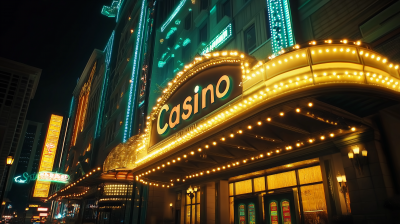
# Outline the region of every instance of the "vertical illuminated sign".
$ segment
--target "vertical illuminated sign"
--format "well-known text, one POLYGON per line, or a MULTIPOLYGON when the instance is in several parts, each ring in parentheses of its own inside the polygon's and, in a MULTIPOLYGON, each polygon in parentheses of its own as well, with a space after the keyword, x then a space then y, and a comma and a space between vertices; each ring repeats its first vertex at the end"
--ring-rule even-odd
POLYGON ((292 21, 291 17, 289 4, 288 0, 267 0, 268 12, 269 22, 271 34, 273 52, 274 54, 278 52, 283 48, 291 46, 295 44, 292 27, 292 21))
MULTIPOLYGON (((52 114, 48 128, 46 137, 43 149, 39 168, 39 172, 48 171, 52 171, 54 163, 58 142, 63 118, 64 117, 52 114)), ((33 193, 33 197, 47 197, 48 195, 51 182, 37 180, 35 184, 34 192, 33 193)))

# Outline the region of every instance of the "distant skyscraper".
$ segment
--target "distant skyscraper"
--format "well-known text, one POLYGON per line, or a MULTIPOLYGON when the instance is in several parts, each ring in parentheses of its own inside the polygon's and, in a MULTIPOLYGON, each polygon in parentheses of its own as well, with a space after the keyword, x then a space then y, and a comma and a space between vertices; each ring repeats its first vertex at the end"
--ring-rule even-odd
POLYGON ((0 192, 2 194, 6 171, 6 157, 10 154, 15 155, 15 154, 20 137, 22 133, 23 126, 30 101, 34 97, 41 73, 41 69, 33 67, 17 62, 2 58, 0 58, 0 192))

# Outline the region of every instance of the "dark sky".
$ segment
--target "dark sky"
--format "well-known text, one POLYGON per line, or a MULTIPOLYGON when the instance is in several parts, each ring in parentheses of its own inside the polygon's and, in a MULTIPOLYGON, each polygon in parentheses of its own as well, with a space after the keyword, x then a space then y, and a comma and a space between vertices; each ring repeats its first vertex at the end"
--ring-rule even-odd
POLYGON ((103 5, 110 5, 113 0, 10 0, 1 2, 0 25, 0 56, 42 69, 42 73, 34 99, 30 103, 27 119, 47 124, 51 113, 63 114, 68 111, 72 96, 72 92, 94 48, 103 50, 115 25, 115 18, 108 18, 100 13, 103 5))

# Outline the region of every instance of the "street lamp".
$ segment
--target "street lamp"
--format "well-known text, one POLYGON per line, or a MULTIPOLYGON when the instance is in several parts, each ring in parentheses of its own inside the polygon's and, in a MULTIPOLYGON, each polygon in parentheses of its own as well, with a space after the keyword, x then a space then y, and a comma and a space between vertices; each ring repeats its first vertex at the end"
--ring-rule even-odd
POLYGON ((2 205, 5 205, 4 201, 3 201, 6 188, 8 178, 10 170, 14 160, 13 156, 9 155, 10 156, 7 156, 6 160, 7 172, 4 184, 3 183, 3 188, 0 200, 2 203, 2 205))
POLYGON ((190 224, 192 224, 192 210, 193 212, 192 207, 193 206, 192 203, 193 205, 192 201, 195 196, 195 194, 198 190, 198 188, 196 187, 192 188, 191 185, 190 186, 187 190, 187 193, 191 200, 190 213, 190 224))

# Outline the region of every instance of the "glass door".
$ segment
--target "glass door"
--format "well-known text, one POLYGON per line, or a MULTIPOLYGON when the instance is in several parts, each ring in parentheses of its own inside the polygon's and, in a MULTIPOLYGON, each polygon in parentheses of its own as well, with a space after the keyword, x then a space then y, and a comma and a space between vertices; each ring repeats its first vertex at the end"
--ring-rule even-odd
POLYGON ((295 207, 294 200, 292 191, 289 193, 276 194, 268 195, 264 195, 264 205, 266 217, 266 224, 296 224, 295 207))
POLYGON ((234 208, 235 220, 235 224, 261 224, 262 217, 262 209, 261 211, 258 205, 259 205, 259 201, 258 197, 253 197, 255 198, 241 199, 235 199, 234 202, 234 208))

